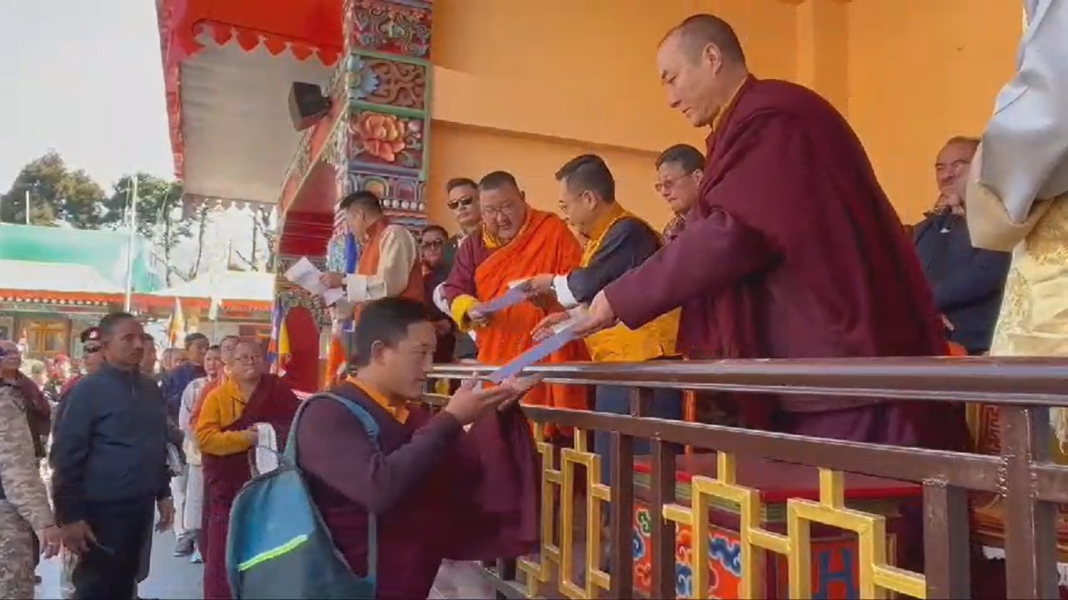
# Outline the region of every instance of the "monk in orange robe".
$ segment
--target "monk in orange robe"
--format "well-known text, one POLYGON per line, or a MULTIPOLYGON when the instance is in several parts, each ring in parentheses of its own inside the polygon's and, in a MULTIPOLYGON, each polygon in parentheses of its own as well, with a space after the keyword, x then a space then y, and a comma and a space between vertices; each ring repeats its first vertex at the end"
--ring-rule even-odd
MULTIPOLYGON (((499 170, 486 176, 479 182, 479 201, 483 218, 482 234, 468 236, 458 248, 453 267, 440 292, 452 317, 462 329, 474 329, 477 335, 478 361, 485 364, 506 364, 533 346, 531 333, 549 312, 563 310, 551 298, 518 304, 483 318, 478 310, 482 305, 508 292, 513 284, 543 273, 564 275, 579 267, 582 256, 581 246, 563 220, 556 215, 530 208, 513 175, 499 170)), ((579 386, 538 385, 526 395, 524 402, 528 404, 576 409, 588 409, 587 390, 579 386)), ((569 344, 549 357, 548 362, 573 362, 590 360, 585 348, 581 341, 569 344)))

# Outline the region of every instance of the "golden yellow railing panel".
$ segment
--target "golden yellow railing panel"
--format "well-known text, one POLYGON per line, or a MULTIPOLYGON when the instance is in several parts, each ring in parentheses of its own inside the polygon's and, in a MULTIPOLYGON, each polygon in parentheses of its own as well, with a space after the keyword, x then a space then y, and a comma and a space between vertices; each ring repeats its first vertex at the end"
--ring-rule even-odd
MULTIPOLYGON (((844 508, 844 487, 842 473, 820 468, 820 502, 792 498, 787 501, 787 525, 789 557, 789 594, 791 598, 810 598, 812 581, 810 531, 811 523, 817 523, 854 532, 858 538, 859 593, 862 598, 881 599, 887 597, 888 590, 919 598, 926 598, 926 581, 923 575, 892 566, 887 563, 887 538, 884 517, 844 508)), ((743 534, 743 574, 745 557, 743 534)))
POLYGON ((535 424, 534 433, 537 448, 542 457, 541 508, 541 546, 538 563, 524 558, 517 559, 517 570, 526 574, 527 597, 537 597, 541 584, 548 583, 552 577, 553 565, 559 566, 561 558, 560 547, 554 543, 556 538, 555 531, 554 486, 562 486, 562 472, 554 468, 554 453, 552 445, 544 441, 544 427, 540 424, 535 424))
POLYGON ((676 523, 691 526, 693 547, 691 553, 694 595, 695 599, 708 599, 709 579, 709 567, 707 563, 709 539, 709 510, 711 499, 715 498, 739 505, 739 535, 741 550, 741 583, 738 594, 743 598, 761 598, 765 596, 764 563, 764 551, 771 551, 787 555, 790 544, 785 536, 764 529, 760 526, 761 502, 759 491, 736 484, 736 463, 733 455, 719 451, 717 455, 717 478, 694 476, 691 481, 691 506, 687 507, 676 504, 666 505, 663 509, 663 517, 676 523))
POLYGON ((576 600, 597 598, 600 590, 610 590, 609 574, 601 570, 602 503, 611 501, 611 488, 600 481, 602 457, 586 449, 586 431, 576 430, 574 436, 574 449, 561 449, 562 490, 561 495, 561 530, 560 591, 568 597, 576 600), (587 501, 586 512, 585 589, 571 580, 574 569, 575 469, 578 465, 584 467, 587 475, 586 479, 587 501))

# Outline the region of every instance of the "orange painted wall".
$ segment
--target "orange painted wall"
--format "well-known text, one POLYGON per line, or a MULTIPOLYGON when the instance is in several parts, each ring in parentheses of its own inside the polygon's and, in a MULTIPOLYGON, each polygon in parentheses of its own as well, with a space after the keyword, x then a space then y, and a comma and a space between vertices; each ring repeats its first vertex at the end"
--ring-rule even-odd
POLYGON ((994 95, 1012 68, 1020 27, 1020 0, 984 0, 980 11, 972 0, 668 0, 655 3, 643 0, 441 0, 435 2, 433 118, 428 195, 431 219, 451 227, 444 200, 444 182, 454 176, 478 177, 496 168, 514 172, 535 206, 554 210, 558 193, 552 173, 573 155, 591 151, 603 154, 616 174, 621 202, 659 228, 670 214, 653 190, 655 154, 672 143, 687 142, 703 148, 704 131, 695 129, 667 107, 655 73, 655 48, 665 32, 691 13, 712 12, 732 22, 742 38, 752 70, 760 76, 796 80, 819 91, 847 115, 859 133, 888 192, 906 221, 914 221, 933 200, 932 163, 941 141, 956 133, 978 133, 992 108, 994 95))
POLYGON ((876 167, 880 179, 905 221, 917 221, 938 197, 933 175, 935 156, 945 140, 954 135, 980 135, 993 110, 995 96, 1014 71, 1017 47, 1022 31, 1022 2, 1017 0, 854 0, 849 6, 848 84, 849 92, 848 118, 860 135, 876 167))
POLYGON ((498 168, 514 172, 536 207, 555 210, 558 190, 552 174, 570 157, 592 151, 604 155, 617 177, 620 201, 656 226, 664 225, 671 215, 653 189, 655 156, 673 143, 686 142, 703 148, 704 131, 695 129, 667 106, 655 72, 655 50, 663 34, 691 13, 722 10, 725 17, 737 16, 742 35, 749 37, 753 63, 776 76, 790 76, 794 69, 789 53, 775 51, 771 45, 758 43, 744 23, 765 22, 761 35, 788 39, 793 33, 793 8, 774 0, 668 0, 657 4, 642 0, 442 0, 435 3, 433 58, 435 62, 429 188, 430 219, 451 226, 444 204, 444 183, 452 176, 476 177, 498 168))

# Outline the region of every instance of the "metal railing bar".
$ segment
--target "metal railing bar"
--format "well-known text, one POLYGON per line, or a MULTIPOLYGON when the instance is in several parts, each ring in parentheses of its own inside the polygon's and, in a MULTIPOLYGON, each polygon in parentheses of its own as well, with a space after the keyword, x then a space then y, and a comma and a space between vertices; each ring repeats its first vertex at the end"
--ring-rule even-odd
POLYGON ((1034 495, 1036 499, 1049 502, 1065 502, 1068 497, 1068 467, 1051 463, 1046 464, 1036 464, 1032 466, 1034 477, 1034 495))
MULTIPOLYGON (((954 400, 966 399, 959 394, 972 394, 971 400, 999 403, 999 398, 1006 397, 1015 403, 1068 404, 1068 360, 955 358, 949 359, 930 358, 926 359, 890 359, 703 361, 658 361, 639 363, 575 363, 532 366, 525 372, 544 375, 549 382, 589 385, 605 383, 643 387, 701 388, 720 391, 773 391, 777 393, 847 395, 868 394, 889 397, 898 392, 936 396, 929 398, 935 400, 954 394, 954 400)), ((433 377, 486 377, 498 367, 491 365, 435 365, 433 377)))
POLYGON ((631 436, 729 452, 737 454, 748 454, 778 461, 914 482, 935 481, 981 491, 999 491, 999 470, 1003 464, 1002 457, 955 452, 897 447, 776 433, 714 425, 534 406, 523 407, 528 417, 534 421, 587 430, 612 431, 631 436), (798 456, 805 456, 806 461, 799 461, 798 456))

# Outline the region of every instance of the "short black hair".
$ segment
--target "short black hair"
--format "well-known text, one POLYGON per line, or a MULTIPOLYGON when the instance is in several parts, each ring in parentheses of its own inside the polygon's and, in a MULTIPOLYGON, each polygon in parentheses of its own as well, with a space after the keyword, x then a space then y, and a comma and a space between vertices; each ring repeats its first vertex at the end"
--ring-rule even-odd
POLYGON ((687 18, 674 28, 665 36, 664 40, 677 35, 684 49, 695 57, 709 44, 715 45, 720 51, 724 59, 743 65, 746 63, 745 54, 740 41, 732 26, 722 18, 709 14, 697 14, 687 18))
POLYGON ((677 144, 668 148, 661 153, 656 160, 655 165, 658 169, 664 164, 678 164, 687 174, 699 171, 704 171, 706 160, 703 154, 696 147, 686 144, 677 144))
POLYGON ((221 351, 221 346, 217 344, 215 344, 208 347, 207 351, 221 351))
POLYGON ((427 226, 420 232, 420 236, 426 233, 431 232, 437 232, 441 233, 444 238, 448 239, 449 235, 447 231, 443 226, 432 224, 427 226))
POLYGON ((128 320, 137 320, 132 314, 127 312, 114 312, 108 314, 102 318, 98 326, 102 336, 109 337, 113 334, 117 325, 128 320))
POLYGON ((186 335, 184 339, 184 346, 187 348, 198 341, 202 341, 206 344, 210 344, 210 342, 206 335, 199 333, 191 333, 186 335))
POLYGON ((92 341, 99 341, 101 334, 99 327, 94 326, 86 329, 80 333, 79 338, 80 342, 84 345, 92 341))
POLYGON ((600 156, 593 154, 584 154, 567 161, 555 174, 556 181, 564 182, 571 192, 580 193, 588 191, 594 193, 602 200, 609 203, 615 202, 615 180, 608 166, 600 156))
POLYGON ((369 364, 373 346, 377 341, 391 347, 408 337, 408 330, 411 325, 429 321, 429 316, 425 306, 422 302, 411 299, 398 297, 389 297, 372 301, 364 305, 354 329, 355 353, 349 360, 350 365, 363 366, 369 364))
POLYGON ((478 184, 472 179, 464 177, 459 177, 457 178, 453 178, 447 181, 445 189, 447 193, 450 192, 454 189, 462 187, 468 187, 478 190, 478 184))
POLYGON ((359 190, 344 197, 340 202, 339 207, 341 211, 346 211, 353 207, 367 211, 374 215, 383 213, 382 202, 378 195, 371 191, 367 190, 359 190))
POLYGON ((479 182, 478 189, 485 191, 498 190, 505 187, 511 187, 519 190, 518 183, 514 175, 506 171, 493 171, 482 178, 479 182))

